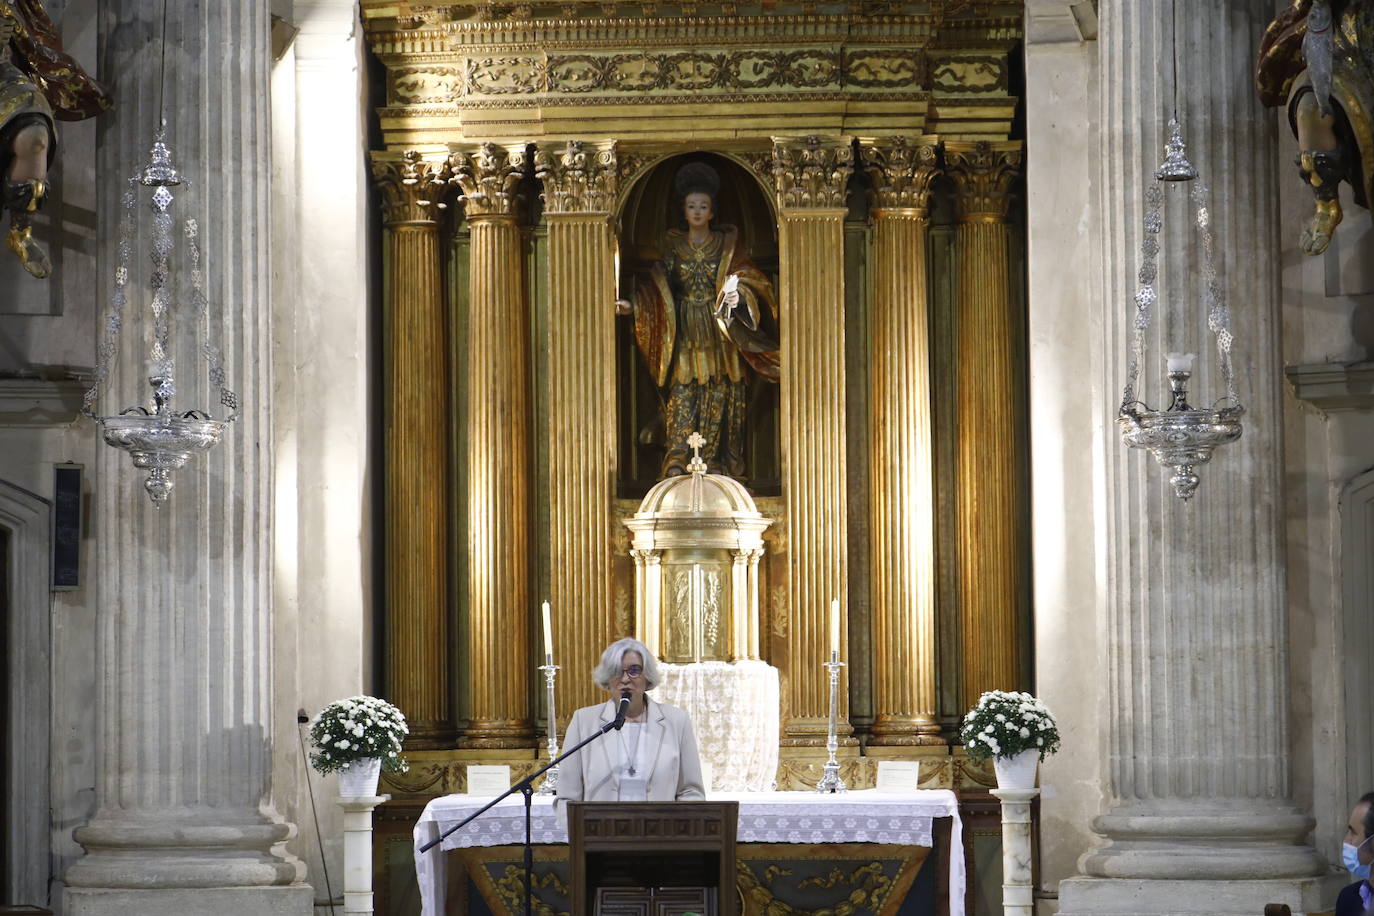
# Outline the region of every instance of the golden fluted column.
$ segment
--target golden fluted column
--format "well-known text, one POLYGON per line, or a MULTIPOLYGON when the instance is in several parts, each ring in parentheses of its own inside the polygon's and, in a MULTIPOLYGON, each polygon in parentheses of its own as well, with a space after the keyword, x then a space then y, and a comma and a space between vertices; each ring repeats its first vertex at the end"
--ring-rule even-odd
POLYGON ((530 504, 530 431, 529 310, 526 302, 521 231, 517 223, 518 188, 528 166, 524 144, 506 146, 484 143, 479 148, 451 152, 452 180, 459 185, 469 227, 469 285, 465 376, 467 384, 463 418, 466 436, 467 548, 466 592, 469 718, 460 743, 465 747, 500 748, 530 746, 534 738, 530 691, 529 629, 532 611, 528 582, 533 540, 530 504))
POLYGON ((870 314, 870 602, 872 607, 876 714, 870 744, 900 746, 943 744, 937 719, 933 449, 927 273, 927 209, 932 182, 938 173, 935 138, 912 140, 900 137, 861 143, 862 162, 873 182, 872 299, 870 314))
POLYGON ((1020 655, 1024 635, 1019 618, 1021 571, 1025 548, 1017 483, 1020 451, 1016 411, 1021 400, 1016 377, 1018 321, 1011 311, 1007 214, 1010 188, 1019 171, 1022 155, 1020 142, 946 142, 946 169, 956 184, 957 332, 957 453, 956 457, 958 560, 963 667, 962 692, 965 708, 973 704, 983 690, 1015 690, 1021 686, 1020 655))
MULTIPOLYGON (((846 661, 847 558, 844 289, 844 230, 846 186, 854 165, 850 138, 801 138, 774 138, 772 170, 779 209, 779 238, 781 261, 781 417, 784 488, 788 526, 787 582, 790 617, 784 708, 784 744, 823 743, 828 725, 829 689, 823 662, 829 659, 828 613, 833 599, 841 601, 841 657, 846 661)), ((840 689, 840 734, 849 735, 847 691, 840 689)))
POLYGON ((385 429, 385 687, 387 697, 405 713, 411 729, 407 747, 428 748, 450 746, 456 734, 451 695, 447 576, 448 504, 447 474, 449 421, 445 321, 438 220, 449 168, 444 158, 436 161, 409 150, 400 154, 375 153, 372 166, 384 207, 385 429))
POLYGON ((566 714, 605 697, 587 675, 616 635, 612 602, 611 513, 615 467, 615 265, 612 219, 617 187, 617 162, 615 142, 594 143, 575 141, 536 149, 535 170, 544 187, 544 217, 548 231, 548 347, 550 583, 549 597, 555 618, 555 656, 565 673, 559 706, 566 714))

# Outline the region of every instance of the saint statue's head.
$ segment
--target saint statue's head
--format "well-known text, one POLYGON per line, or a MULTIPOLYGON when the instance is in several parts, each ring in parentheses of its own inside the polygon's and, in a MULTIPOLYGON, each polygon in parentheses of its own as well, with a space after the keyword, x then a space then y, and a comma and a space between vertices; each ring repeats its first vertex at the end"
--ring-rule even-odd
POLYGON ((714 220, 716 213, 716 202, 720 187, 720 178, 715 169, 703 162, 691 162, 679 169, 673 182, 677 198, 681 205, 681 211, 685 228, 691 227, 703 221, 709 227, 714 220))

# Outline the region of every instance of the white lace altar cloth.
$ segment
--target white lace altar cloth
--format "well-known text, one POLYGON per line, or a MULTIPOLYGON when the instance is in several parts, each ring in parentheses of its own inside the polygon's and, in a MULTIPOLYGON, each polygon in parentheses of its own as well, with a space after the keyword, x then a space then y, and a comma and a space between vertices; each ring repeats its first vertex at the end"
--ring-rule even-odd
POLYGON ((733 662, 708 661, 680 665, 661 663, 662 679, 652 692, 651 698, 683 709, 689 714, 699 746, 701 759, 711 772, 709 789, 724 792, 764 792, 773 790, 778 763, 780 698, 778 670, 758 660, 733 662))
MULTIPOLYGON (((880 843, 933 847, 933 818, 951 817, 949 860, 949 916, 964 916, 965 871, 961 824, 956 796, 950 790, 917 790, 901 794, 866 790, 824 795, 811 792, 709 793, 709 799, 739 801, 738 843, 880 843)), ((525 840, 523 798, 512 796, 423 854, 419 848, 481 808, 490 798, 453 795, 434 799, 424 809, 414 829, 415 862, 424 916, 442 916, 446 913, 447 861, 441 851, 474 846, 519 845, 525 840)), ((556 817, 551 796, 535 796, 532 807, 531 836, 533 844, 566 844, 568 836, 556 817)))

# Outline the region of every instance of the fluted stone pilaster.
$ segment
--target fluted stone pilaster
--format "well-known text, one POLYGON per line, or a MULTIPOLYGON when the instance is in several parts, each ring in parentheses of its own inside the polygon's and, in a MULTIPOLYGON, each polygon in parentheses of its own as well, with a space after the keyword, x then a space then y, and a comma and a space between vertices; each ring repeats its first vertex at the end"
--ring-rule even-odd
POLYGON ((970 708, 984 690, 1015 690, 1021 687, 1019 654, 1026 635, 1020 623, 1021 569, 1025 554, 1021 500, 1016 484, 1022 451, 1017 421, 1022 401, 1018 380, 1019 322, 1011 309, 1009 236, 1006 221, 1010 187, 1020 170, 1021 151, 1019 142, 948 142, 945 147, 947 169, 956 186, 957 329, 956 482, 963 705, 970 708))
POLYGON ((559 703, 567 713, 601 699, 600 690, 581 674, 595 666, 603 649, 616 637, 612 604, 611 539, 610 532, 615 460, 614 427, 615 410, 614 243, 611 216, 616 203, 617 161, 615 143, 569 142, 536 150, 535 169, 543 184, 548 241, 549 296, 548 345, 550 586, 549 596, 557 623, 554 628, 555 658, 570 675, 560 684, 566 695, 559 703))
MULTIPOLYGON (((70 916, 194 916, 230 912, 309 915, 313 900, 299 861, 279 850, 295 829, 276 814, 272 796, 271 749, 279 734, 272 717, 273 452, 269 243, 269 12, 266 0, 205 0, 168 6, 165 94, 168 144, 187 182, 175 188, 175 217, 197 219, 212 333, 222 350, 227 381, 241 394, 242 412, 218 446, 174 474, 176 487, 162 510, 153 509, 126 453, 98 445, 93 521, 98 548, 95 581, 98 608, 96 813, 73 833, 87 853, 63 875, 62 911, 70 916)), ((98 162, 98 185, 117 189, 148 158, 161 83, 159 54, 149 52, 148 36, 161 34, 162 8, 133 0, 102 4, 101 61, 119 107, 103 117, 98 162)), ((119 352, 101 410, 111 413, 146 398, 146 297, 130 294, 119 352)), ((179 328, 176 408, 223 412, 207 382, 189 314, 179 328)), ((97 258, 101 281, 110 283, 119 259, 119 206, 102 200, 97 258)), ((130 261, 131 287, 146 290, 150 268, 143 258, 130 261)), ((177 227, 178 256, 185 255, 185 240, 177 227)))
POLYGON ((870 500, 872 641, 876 671, 873 745, 943 744, 936 719, 936 657, 933 444, 927 268, 927 209, 931 184, 937 173, 936 144, 932 138, 918 142, 895 138, 862 144, 863 165, 873 179, 872 299, 870 323, 870 500))
POLYGON ((532 610, 528 579, 532 547, 530 499, 530 429, 529 314, 525 293, 522 241, 518 221, 518 189, 528 167, 524 144, 505 147, 487 143, 475 149, 454 151, 450 158, 454 181, 460 188, 470 230, 464 426, 466 439, 468 561, 466 582, 469 718, 461 742, 467 748, 532 746, 534 734, 529 683, 529 633, 532 610))
POLYGON ((451 699, 447 554, 448 475, 434 471, 448 467, 448 368, 445 353, 446 328, 438 228, 448 169, 444 156, 428 158, 410 150, 400 155, 375 154, 372 175, 382 193, 386 258, 384 263, 385 359, 385 465, 386 651, 385 676, 387 697, 405 713, 410 725, 409 748, 449 747, 456 735, 451 699))
MULTIPOLYGON (((1104 2, 1100 26, 1100 207, 1103 243, 1105 389, 1119 392, 1126 379, 1141 244, 1145 191, 1163 154, 1165 126, 1175 104, 1172 71, 1179 73, 1178 108, 1191 160, 1206 185, 1222 283, 1234 308, 1232 322, 1238 366, 1241 398, 1248 410, 1242 439, 1217 451, 1193 500, 1179 501, 1151 456, 1125 449, 1111 428, 1104 446, 1106 604, 1099 624, 1106 661, 1105 810, 1093 826, 1111 842, 1079 859, 1083 877, 1061 882, 1061 913, 1115 912, 1124 887, 1139 899, 1138 913, 1257 912, 1270 902, 1288 903, 1296 912, 1330 904, 1314 891, 1326 866, 1305 840, 1313 821, 1294 806, 1291 793, 1281 425, 1273 420, 1282 415, 1275 120, 1264 113, 1249 81, 1251 58, 1275 6, 1263 0, 1229 0, 1200 9, 1186 28, 1170 2, 1104 2)), ((1166 187, 1159 304, 1148 339, 1139 395, 1157 405, 1165 399, 1164 350, 1198 352, 1189 400, 1206 404, 1223 394, 1202 296, 1205 279, 1188 263, 1197 240, 1191 218, 1180 206, 1192 185, 1166 187)))
MULTIPOLYGON (((811 139, 778 139, 774 145, 773 174, 780 215, 781 297, 786 313, 781 324, 781 429, 788 535, 787 582, 790 620, 784 700, 784 742, 807 743, 823 741, 827 730, 829 704, 828 681, 821 663, 829 658, 828 612, 833 599, 841 601, 841 652, 844 656, 847 567, 844 322, 844 230, 846 187, 854 162, 849 138, 811 139)), ((843 734, 850 733, 844 689, 839 712, 843 734)))

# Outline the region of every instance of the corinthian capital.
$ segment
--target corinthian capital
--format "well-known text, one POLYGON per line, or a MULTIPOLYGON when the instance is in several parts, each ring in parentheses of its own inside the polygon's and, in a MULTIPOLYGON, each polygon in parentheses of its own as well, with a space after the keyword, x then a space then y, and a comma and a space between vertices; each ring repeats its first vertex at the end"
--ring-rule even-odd
POLYGON ((487 142, 474 149, 465 150, 455 149, 450 153, 449 162, 452 172, 451 181, 459 186, 468 218, 491 216, 515 216, 519 185, 526 173, 528 163, 525 144, 499 145, 487 142))
POLYGON ((401 153, 373 152, 371 165, 373 178, 381 191, 384 222, 389 225, 404 222, 435 222, 446 205, 442 199, 447 194, 448 164, 445 156, 426 156, 412 149, 401 153))
POLYGON ((565 145, 537 148, 535 155, 535 175, 543 182, 546 212, 609 212, 614 209, 618 187, 617 152, 615 141, 588 143, 578 140, 568 140, 565 145))
POLYGON ((774 138, 772 172, 780 208, 844 208, 847 182, 853 170, 853 150, 850 138, 809 136, 802 138, 774 138))
POLYGON ((937 140, 927 137, 918 138, 893 137, 861 141, 860 150, 863 167, 872 179, 874 207, 881 210, 917 210, 923 215, 927 209, 931 185, 938 172, 936 149, 937 140))
POLYGON ((1022 161, 1022 143, 977 141, 973 142, 946 142, 945 147, 946 170, 956 185, 956 207, 959 221, 1004 218, 1008 209, 1010 189, 1019 173, 1022 161))

